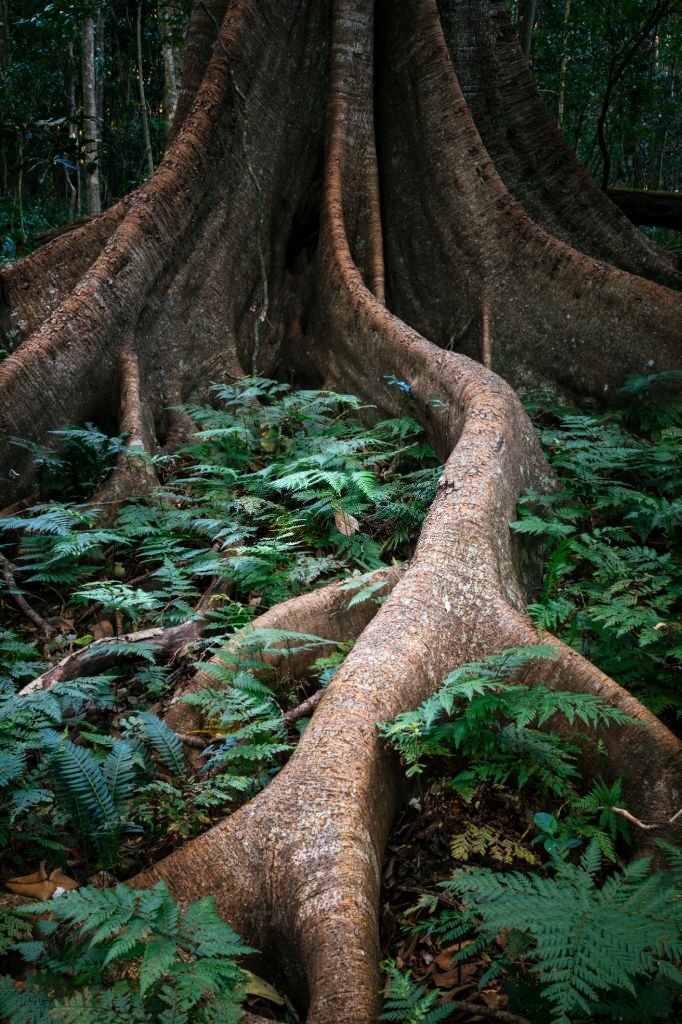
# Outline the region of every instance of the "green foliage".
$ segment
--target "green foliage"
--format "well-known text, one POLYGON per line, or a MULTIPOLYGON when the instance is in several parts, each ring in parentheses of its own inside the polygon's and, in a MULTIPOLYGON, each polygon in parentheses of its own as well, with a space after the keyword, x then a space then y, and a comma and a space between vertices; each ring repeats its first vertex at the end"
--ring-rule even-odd
MULTIPOLYGON (((406 418, 363 426, 358 399, 326 392, 295 392, 287 385, 256 377, 215 388, 216 405, 190 407, 198 432, 177 459, 155 461, 163 482, 157 491, 124 505, 114 525, 101 526, 97 510, 83 500, 122 451, 124 442, 92 427, 59 431, 54 449, 34 449, 45 500, 0 522, 0 538, 31 601, 57 594, 60 613, 74 620, 73 632, 55 637, 44 651, 51 660, 90 638, 77 636, 81 619, 108 616, 117 633, 137 627, 166 626, 192 619, 200 596, 215 579, 229 582, 232 595, 209 603, 204 637, 185 658, 220 652, 224 636, 249 625, 256 608, 263 609, 337 575, 381 564, 382 551, 409 552, 435 489, 438 469, 430 449, 419 439, 419 426, 406 418), (341 532, 345 515, 358 517, 358 530, 341 532)), ((17 873, 37 858, 64 861, 67 847, 75 847, 88 866, 117 866, 135 841, 158 853, 192 835, 267 783, 290 751, 275 694, 247 672, 262 667, 267 652, 312 650, 329 642, 302 632, 246 629, 229 655, 230 671, 217 670, 215 691, 197 699, 208 720, 205 770, 188 772, 180 741, 148 707, 165 690, 168 671, 155 663, 155 648, 147 641, 107 640, 109 653, 118 657, 114 676, 56 687, 24 699, 13 696, 16 683, 44 668, 36 649, 8 631, 0 635, 0 668, 6 676, 0 715, 0 834, 17 873), (110 735, 105 718, 116 708, 115 728, 110 735)), ((319 670, 327 682, 342 656, 341 652, 319 670)))
MULTIPOLYGON (((656 5, 649 0, 630 0, 616 4, 572 3, 566 20, 567 4, 538 0, 533 45, 533 70, 540 90, 553 115, 557 117, 562 81, 562 57, 565 57, 563 130, 566 141, 599 182, 604 162, 595 136, 610 73, 618 67, 656 5)), ((613 90, 607 109, 605 139, 612 163, 609 185, 672 190, 679 188, 680 174, 679 154, 669 148, 667 140, 680 134, 680 115, 678 99, 680 83, 679 54, 682 29, 679 7, 671 5, 673 12, 637 44, 613 90)))
POLYGON ((380 733, 394 745, 408 766, 407 775, 423 772, 425 757, 458 754, 469 763, 448 784, 469 802, 482 783, 501 785, 513 780, 518 789, 532 779, 536 787, 563 798, 573 794, 578 773, 575 764, 576 749, 551 732, 538 730, 554 715, 560 714, 570 723, 579 722, 593 729, 603 723, 629 721, 626 715, 592 695, 548 690, 541 686, 527 686, 518 681, 520 673, 538 659, 556 657, 555 647, 539 645, 507 650, 456 669, 444 681, 440 689, 413 711, 401 713, 393 722, 379 725, 380 733))
POLYGON ((583 853, 579 865, 560 859, 554 859, 555 872, 551 877, 515 872, 501 874, 487 870, 458 875, 443 885, 448 893, 464 902, 466 925, 474 914, 480 934, 488 943, 504 929, 517 933, 532 971, 542 985, 542 997, 551 1005, 552 1021, 560 1022, 590 1019, 602 994, 624 991, 634 994, 644 975, 681 986, 682 976, 675 965, 682 953, 682 905, 679 896, 681 878, 679 874, 650 873, 650 858, 644 858, 612 873, 600 887, 597 880, 602 864, 598 843, 594 839, 583 853))
POLYGON ((35 642, 26 642, 14 630, 0 628, 0 693, 5 689, 13 692, 16 684, 22 684, 24 680, 36 677, 46 668, 46 664, 41 657, 35 642))
POLYGON ((228 670, 217 669, 216 677, 226 688, 219 690, 205 690, 184 696, 184 701, 201 709, 213 742, 208 750, 207 769, 221 769, 223 784, 241 792, 252 792, 267 784, 272 774, 279 770, 283 756, 291 752, 291 746, 287 743, 285 726, 273 692, 250 673, 242 671, 233 676, 228 670))
POLYGON ((103 480, 113 467, 116 458, 125 452, 125 435, 111 437, 90 423, 86 423, 84 427, 71 426, 51 432, 56 439, 54 447, 46 447, 17 437, 12 443, 27 450, 32 454, 39 494, 48 496, 57 490, 64 501, 77 500, 87 497, 103 480))
POLYGON ((251 951, 218 915, 212 896, 198 901, 181 910, 170 896, 163 881, 152 889, 133 891, 121 885, 101 891, 89 886, 51 900, 48 911, 43 903, 22 907, 5 929, 13 936, 19 933, 18 919, 32 918, 38 938, 12 943, 29 965, 24 988, 15 988, 8 976, 0 981, 0 1000, 12 1023, 49 1020, 86 1024, 125 1020, 127 1024, 214 1024, 240 1020, 245 981, 235 959, 251 951))
POLYGON ((437 991, 427 992, 424 987, 416 984, 409 976, 400 972, 392 962, 386 965, 388 969, 388 983, 385 993, 384 1010, 379 1020, 399 1022, 397 1024, 436 1024, 447 1019, 453 1012, 453 1005, 435 1006, 441 994, 437 991))
POLYGON ((628 416, 635 423, 645 408, 648 435, 630 433, 613 415, 597 418, 556 407, 551 396, 530 395, 530 411, 539 419, 538 432, 546 454, 560 481, 562 490, 550 495, 528 494, 520 503, 520 520, 511 526, 519 533, 539 538, 545 563, 541 592, 528 609, 540 631, 549 630, 559 634, 657 712, 680 704, 673 682, 680 670, 682 651, 679 617, 681 596, 679 531, 682 509, 680 500, 681 430, 671 424, 680 410, 665 393, 657 404, 652 395, 661 375, 650 379, 633 378, 626 393, 651 396, 646 405, 630 404, 628 416))
POLYGON ((140 828, 132 818, 131 805, 135 794, 161 770, 181 774, 185 772, 182 747, 174 733, 157 717, 141 710, 127 720, 128 737, 112 738, 87 725, 87 716, 95 707, 105 714, 116 700, 108 677, 54 685, 49 691, 38 691, 23 698, 10 693, 0 694, 0 843, 15 857, 63 856, 64 844, 55 837, 55 827, 74 833, 85 857, 102 866, 113 866, 119 858, 122 837, 140 828), (82 745, 86 736, 91 746, 82 745))
MULTIPOLYGON (((0 147, 4 155, 5 185, 0 202, 0 260, 12 260, 34 248, 36 237, 52 228, 71 222, 88 212, 83 205, 88 158, 83 143, 91 129, 85 116, 82 94, 82 19, 87 16, 102 17, 95 61, 103 98, 98 159, 103 205, 108 206, 140 182, 140 170, 144 160, 144 140, 138 99, 135 7, 121 0, 96 5, 85 0, 56 0, 50 4, 33 0, 14 0, 4 12, 0 90, 0 147)), ((146 94, 154 155, 157 162, 163 150, 169 115, 163 109, 164 78, 156 0, 141 0, 143 58, 146 94)), ((189 0, 173 0, 171 26, 173 38, 181 42, 186 34, 189 0)))

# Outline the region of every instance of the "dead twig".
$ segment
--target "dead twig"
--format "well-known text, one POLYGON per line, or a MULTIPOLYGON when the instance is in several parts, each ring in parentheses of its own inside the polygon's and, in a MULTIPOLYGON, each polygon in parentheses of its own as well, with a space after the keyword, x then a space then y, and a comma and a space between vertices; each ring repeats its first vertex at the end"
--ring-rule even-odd
POLYGON ((499 1024, 531 1024, 527 1018, 502 1010, 498 1010, 472 1003, 459 1001, 453 1001, 450 1005, 454 1011, 465 1010, 475 1016, 479 1016, 489 1020, 499 1022, 499 1024))
POLYGON ((37 612, 32 608, 19 589, 14 576, 15 566, 0 552, 0 565, 4 579, 10 595, 18 607, 23 613, 43 634, 46 640, 51 639, 55 632, 54 628, 37 612))
POLYGON ((295 708, 283 713, 283 720, 288 723, 293 723, 302 718, 309 716, 315 709, 319 703, 324 693, 324 689, 321 688, 295 708))
POLYGON ((214 741, 208 740, 204 740, 199 737, 181 733, 176 733, 178 739, 185 745, 196 749, 203 750, 214 741))
POLYGON ((682 807, 667 821, 661 822, 643 822, 626 809, 613 806, 605 809, 601 804, 598 810, 607 809, 622 817, 637 827, 644 830, 653 830, 670 826, 682 815, 682 807))

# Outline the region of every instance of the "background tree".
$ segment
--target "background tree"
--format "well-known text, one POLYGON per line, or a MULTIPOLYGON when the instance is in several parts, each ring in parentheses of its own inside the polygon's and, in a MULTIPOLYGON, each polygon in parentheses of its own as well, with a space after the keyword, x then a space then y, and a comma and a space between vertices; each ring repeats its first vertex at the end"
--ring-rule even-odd
MULTIPOLYGON (((106 207, 142 180, 149 170, 149 147, 156 163, 164 146, 170 115, 164 111, 165 80, 157 8, 151 0, 138 4, 121 0, 101 4, 60 2, 45 4, 29 0, 15 0, 4 5, 4 56, 0 78, 0 128, 2 132, 3 192, 0 208, 0 232, 5 260, 15 258, 17 246, 90 211, 86 198, 88 177, 97 172, 101 200, 106 207), (138 5, 141 13, 140 28, 144 82, 138 73, 137 18, 138 5), (150 141, 147 147, 140 98, 141 83, 145 93, 150 141), (97 123, 97 160, 89 149, 90 125, 97 123), (56 60, 54 55, 67 53, 68 59, 56 60), (92 67, 92 79, 82 73, 92 67), (92 47, 83 49, 89 38, 92 47)), ((177 3, 170 18, 165 7, 164 32, 176 50, 186 28, 186 5, 177 3)))

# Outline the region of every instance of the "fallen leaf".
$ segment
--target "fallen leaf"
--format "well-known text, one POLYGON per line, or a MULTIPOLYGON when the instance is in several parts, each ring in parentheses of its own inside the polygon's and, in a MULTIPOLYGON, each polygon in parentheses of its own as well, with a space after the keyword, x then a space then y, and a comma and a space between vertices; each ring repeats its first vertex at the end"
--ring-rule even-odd
POLYGON ((344 536, 351 536, 358 532, 360 528, 359 521, 353 516, 336 507, 334 511, 334 518, 336 526, 340 533, 344 536))
POLYGON ((102 619, 95 624, 92 629, 92 635, 94 639, 102 639, 108 637, 113 637, 114 633, 114 629, 112 623, 107 619, 102 619))
POLYGON ((285 1005, 285 1000, 276 989, 263 979, 249 971, 242 969, 242 973, 246 975, 248 979, 245 988, 245 993, 262 998, 281 1006, 285 1005))
POLYGON ((505 993, 495 990, 484 990, 481 994, 483 1000, 486 1006, 493 1010, 500 1010, 505 1008, 508 1004, 508 997, 505 993))
POLYGON ((57 890, 63 891, 77 889, 80 884, 58 868, 54 869, 48 876, 44 860, 38 870, 29 875, 19 876, 6 880, 4 884, 9 891, 22 896, 43 901, 52 899, 57 890))
POLYGON ((461 976, 458 968, 454 968, 446 972, 437 972, 433 974, 432 979, 435 985, 440 988, 449 989, 458 984, 461 976))

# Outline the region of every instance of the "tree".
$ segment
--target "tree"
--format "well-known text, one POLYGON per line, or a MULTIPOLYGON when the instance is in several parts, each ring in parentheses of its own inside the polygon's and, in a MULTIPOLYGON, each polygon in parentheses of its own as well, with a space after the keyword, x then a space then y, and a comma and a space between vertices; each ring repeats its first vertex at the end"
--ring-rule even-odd
POLYGON ((98 77, 95 56, 95 17, 86 17, 82 23, 82 65, 84 119, 85 137, 84 150, 87 161, 86 172, 87 211, 90 216, 101 214, 98 143, 99 139, 99 127, 97 107, 98 77))
MULTIPOLYGON (((220 377, 293 371, 301 381, 343 388, 397 413, 400 402, 386 376, 402 381, 409 407, 447 463, 416 552, 406 572, 391 575, 392 594, 372 621, 340 602, 338 588, 325 588, 271 610, 268 622, 332 637, 360 638, 320 704, 292 759, 268 788, 233 815, 132 882, 143 887, 162 877, 183 901, 213 892, 223 915, 249 943, 265 951, 314 1024, 370 1022, 378 1012, 378 903, 381 857, 402 787, 396 765, 377 737, 376 724, 423 700, 456 665, 506 647, 539 642, 525 611, 522 560, 507 528, 524 488, 550 489, 552 478, 512 385, 545 381, 603 404, 629 373, 674 368, 682 321, 678 271, 670 257, 643 238, 598 189, 567 150, 540 99, 504 5, 492 0, 436 3, 430 0, 343 0, 202 0, 193 9, 177 112, 166 156, 149 182, 115 207, 2 272, 2 323, 13 352, 0 367, 0 419, 5 435, 42 440, 63 422, 122 420, 136 444, 172 444, 187 426, 172 406, 220 377)), ((680 744, 662 723, 578 653, 551 639, 559 656, 529 670, 529 680, 551 687, 598 693, 645 724, 604 731, 611 773, 620 777, 634 813, 668 822, 680 805, 680 744)), ((2 450, 3 499, 11 503, 30 487, 30 473, 17 448, 2 450)))

